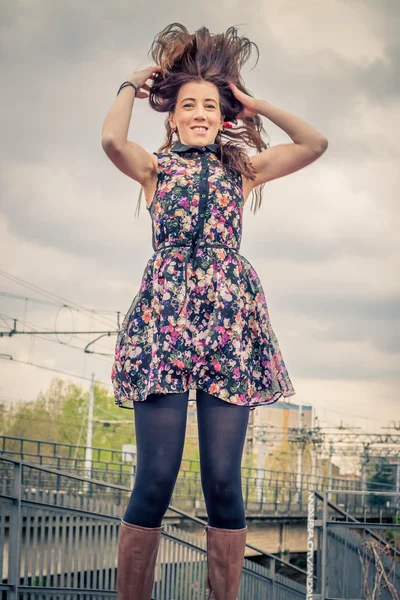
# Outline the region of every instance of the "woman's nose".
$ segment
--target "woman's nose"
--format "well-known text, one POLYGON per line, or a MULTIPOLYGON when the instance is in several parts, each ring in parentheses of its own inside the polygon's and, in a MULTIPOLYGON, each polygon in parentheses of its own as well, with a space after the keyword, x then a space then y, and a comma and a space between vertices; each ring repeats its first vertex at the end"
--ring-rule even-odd
POLYGON ((195 110, 195 118, 204 118, 205 112, 203 107, 197 107, 195 110))

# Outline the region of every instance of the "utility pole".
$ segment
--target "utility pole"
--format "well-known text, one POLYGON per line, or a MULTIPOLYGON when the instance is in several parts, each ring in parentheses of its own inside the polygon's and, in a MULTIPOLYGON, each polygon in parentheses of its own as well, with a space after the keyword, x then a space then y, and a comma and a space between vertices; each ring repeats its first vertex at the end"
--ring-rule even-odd
MULTIPOLYGON (((297 500, 299 503, 301 494, 302 472, 302 459, 303 445, 304 443, 302 439, 298 441, 297 458, 297 479, 296 483, 297 493, 297 500)), ((299 433, 301 436, 303 424, 303 407, 300 403, 298 410, 299 411, 298 415, 299 417, 298 424, 299 433)))
POLYGON ((317 489, 316 472, 316 464, 317 454, 316 445, 313 441, 311 448, 311 484, 313 489, 317 489))
MULTIPOLYGON (((333 441, 331 440, 329 444, 329 463, 328 470, 328 489, 331 490, 332 488, 332 468, 333 466, 332 461, 333 453, 334 455, 334 450, 333 441)), ((332 500, 331 499, 331 493, 329 493, 328 496, 328 501, 332 500)))
MULTIPOLYGON (((92 372, 92 380, 89 395, 88 419, 87 434, 86 442, 85 459, 85 476, 90 479, 92 474, 92 447, 93 425, 94 399, 94 379, 95 375, 92 372)), ((85 491, 89 491, 89 483, 85 481, 85 491)))
POLYGON ((256 494, 257 502, 263 503, 264 499, 264 482, 265 484, 264 475, 265 464, 266 446, 266 441, 265 436, 261 434, 262 430, 262 422, 261 411, 259 410, 257 411, 258 423, 258 433, 262 435, 257 435, 257 471, 256 490, 256 494))
POLYGON ((319 444, 318 448, 317 463, 318 467, 317 482, 317 489, 322 489, 322 485, 323 479, 323 453, 322 444, 319 444))
MULTIPOLYGON (((362 457, 362 469, 361 476, 362 489, 364 492, 367 488, 367 466, 369 462, 369 446, 368 442, 363 444, 364 448, 364 451, 362 457)), ((365 507, 365 497, 363 493, 362 498, 362 505, 364 509, 365 507)))
MULTIPOLYGON (((323 443, 321 438, 319 437, 317 446, 318 450, 317 455, 317 465, 318 469, 317 474, 317 482, 316 489, 322 488, 323 464, 323 446, 322 448, 323 443)), ((315 408, 313 408, 314 419, 313 420, 314 428, 314 432, 320 430, 318 417, 315 413, 315 408)))
MULTIPOLYGON (((317 445, 312 438, 311 451, 311 484, 313 489, 317 489, 317 445)), ((314 430, 316 426, 316 419, 315 410, 313 406, 312 411, 311 430, 314 430)))

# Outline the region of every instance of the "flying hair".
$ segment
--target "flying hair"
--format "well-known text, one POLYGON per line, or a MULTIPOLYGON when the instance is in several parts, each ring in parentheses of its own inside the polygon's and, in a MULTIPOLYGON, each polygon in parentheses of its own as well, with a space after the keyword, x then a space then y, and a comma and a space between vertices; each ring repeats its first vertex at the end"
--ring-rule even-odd
MULTIPOLYGON (((244 36, 239 36, 236 27, 229 27, 224 34, 212 34, 204 25, 191 34, 181 23, 171 23, 155 36, 148 54, 153 63, 161 67, 160 71, 156 72, 149 96, 149 104, 155 111, 167 113, 174 112, 180 87, 187 82, 208 82, 214 84, 219 92, 220 109, 225 121, 230 121, 234 127, 219 132, 214 141, 218 145, 217 157, 227 172, 232 171, 240 172, 250 179, 254 179, 255 170, 251 164, 245 149, 252 148, 259 152, 269 147, 269 143, 264 142, 262 135, 266 133, 260 115, 237 119, 237 115, 243 110, 243 106, 235 97, 229 85, 231 81, 243 92, 250 96, 244 85, 241 75, 241 69, 251 56, 252 46, 257 50, 257 63, 260 54, 257 45, 244 36)), ((172 127, 167 116, 165 123, 166 137, 157 152, 168 151, 174 144, 172 127)), ((255 213, 261 205, 262 191, 264 185, 260 185, 252 190, 251 210, 255 213)), ((139 208, 142 189, 139 198, 139 208)))

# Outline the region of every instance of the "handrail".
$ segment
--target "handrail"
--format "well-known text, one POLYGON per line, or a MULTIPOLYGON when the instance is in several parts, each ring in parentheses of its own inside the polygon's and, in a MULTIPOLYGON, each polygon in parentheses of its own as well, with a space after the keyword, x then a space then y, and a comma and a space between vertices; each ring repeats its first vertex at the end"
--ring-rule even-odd
MULTIPOLYGON (((58 442, 28 438, 22 438, 4 435, 0 435, 0 440, 10 440, 22 443, 33 443, 43 445, 50 445, 64 447, 76 451, 76 449, 86 450, 87 446, 70 444, 62 442, 58 442)), ((276 474, 280 477, 285 476, 297 478, 297 472, 289 471, 284 471, 276 469, 270 469, 242 466, 243 470, 253 471, 257 473, 256 478, 262 479, 267 477, 260 477, 259 473, 267 473, 276 474)), ((91 451, 103 452, 121 455, 125 453, 120 449, 116 449, 93 446, 91 446, 91 451)), ((343 477, 331 477, 331 481, 345 482, 349 484, 354 482, 354 480, 350 480, 343 477)), ((323 480, 329 481, 329 476, 323 475, 314 475, 315 482, 323 480)), ((201 463, 198 459, 183 458, 182 463, 187 462, 197 464, 201 463)), ((33 455, 31 453, 18 451, 13 450, 8 453, 33 455)), ((106 462, 110 465, 110 461, 104 461, 92 459, 92 463, 97 462, 106 462)), ((303 473, 303 477, 313 477, 312 473, 303 473)), ((56 459, 59 455, 53 454, 45 455, 56 459)), ((112 464, 125 464, 125 461, 116 462, 112 461, 112 464)), ((71 456, 71 460, 80 461, 86 459, 72 458, 71 456)), ((67 459, 67 457, 60 456, 59 458, 67 459)), ((5 449, 5 443, 1 444, 5 449)), ((0 452, 1 455, 1 447, 0 452)))
MULTIPOLYGON (((61 461, 74 463, 78 463, 73 470, 79 470, 79 464, 86 464, 86 459, 52 454, 39 454, 32 452, 13 450, 5 450, 4 455, 14 455, 28 457, 38 457, 40 460, 39 464, 42 464, 42 459, 61 461)), ((293 481, 296 474, 291 472, 277 471, 269 469, 257 469, 249 467, 243 467, 242 470, 256 471, 258 475, 242 475, 242 480, 250 479, 254 479, 258 481, 278 482, 285 483, 281 476, 289 475, 293 475, 293 481), (281 477, 277 479, 272 478, 275 473, 280 475, 281 477), (258 476, 259 471, 264 472, 262 477, 258 476)), ((112 467, 119 467, 119 473, 123 472, 122 467, 126 467, 126 473, 131 466, 125 461, 108 461, 97 459, 92 459, 91 464, 93 469, 100 473, 102 468, 93 465, 106 465, 110 467, 101 471, 106 473, 118 472, 110 468, 112 467)), ((374 486, 378 487, 381 492, 383 487, 392 490, 396 486, 392 484, 368 482, 366 490, 360 490, 360 494, 366 491, 374 491, 374 486)), ((309 489, 309 483, 308 479, 313 476, 307 473, 303 475, 305 480, 302 483, 302 489, 309 489)), ((324 476, 320 477, 316 476, 314 479, 317 484, 322 482, 329 483, 329 478, 324 476)), ((348 485, 352 480, 332 477, 331 483, 346 482, 348 485)), ((38 440, 28 440, 24 438, 12 438, 8 436, 2 436, 11 439, 15 439, 39 443, 38 440)), ((200 473, 200 471, 187 469, 182 469, 182 473, 200 473)), ((190 462, 200 462, 195 459, 183 459, 183 463, 186 460, 190 462)), ((40 442, 40 443, 62 445, 54 442, 40 442)), ((343 488, 340 492, 353 491, 358 491, 343 488)), ((97 447, 93 449, 108 451, 109 450, 97 447)), ((87 471, 86 465, 80 470, 87 471)), ((292 489, 298 489, 295 484, 292 489)), ((3 453, 0 449, 0 457, 3 453)), ((72 468, 68 464, 67 468, 72 468)))
MULTIPOLYGON (((87 483, 130 493, 131 489, 128 487, 93 479, 91 479, 42 466, 37 464, 11 458, 0 454, 0 461, 6 462, 17 465, 64 477, 85 483, 87 483)), ((307 575, 306 571, 274 555, 264 551, 251 544, 246 543, 246 547, 251 549, 266 557, 294 570, 303 575, 307 575)), ((193 516, 186 512, 169 504, 168 509, 177 514, 197 523, 205 526, 208 523, 202 519, 193 516)), ((68 507, 61 507, 63 508, 68 510, 68 507)))
MULTIPOLYGON (((348 493, 356 495, 365 495, 367 494, 391 496, 400 496, 399 492, 373 491, 363 490, 365 491, 347 491, 330 489, 326 491, 323 495, 314 490, 314 496, 324 503, 326 501, 328 507, 330 507, 346 519, 345 523, 352 523, 364 525, 367 532, 378 541, 393 550, 395 554, 400 554, 400 551, 394 546, 392 546, 385 540, 368 528, 368 524, 352 516, 352 515, 335 504, 328 499, 328 495, 338 493, 348 493)), ((382 523, 382 528, 384 528, 384 523, 382 523)))

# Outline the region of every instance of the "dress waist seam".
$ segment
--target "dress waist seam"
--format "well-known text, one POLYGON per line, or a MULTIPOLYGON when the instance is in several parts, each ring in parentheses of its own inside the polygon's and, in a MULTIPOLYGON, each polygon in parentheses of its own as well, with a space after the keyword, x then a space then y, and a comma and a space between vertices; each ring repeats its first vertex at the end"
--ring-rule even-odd
POLYGON ((162 251, 166 249, 172 248, 189 247, 187 248, 196 247, 196 250, 197 249, 201 247, 209 247, 224 248, 232 250, 239 252, 239 248, 234 247, 223 244, 213 244, 209 243, 201 244, 193 245, 195 244, 181 244, 177 243, 175 244, 170 244, 159 247, 155 249, 155 253, 159 251, 162 251))

